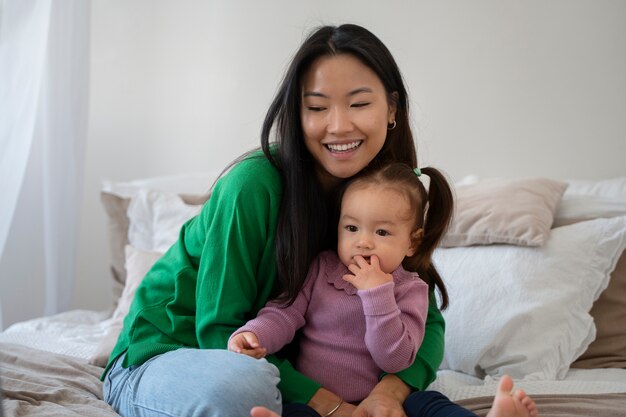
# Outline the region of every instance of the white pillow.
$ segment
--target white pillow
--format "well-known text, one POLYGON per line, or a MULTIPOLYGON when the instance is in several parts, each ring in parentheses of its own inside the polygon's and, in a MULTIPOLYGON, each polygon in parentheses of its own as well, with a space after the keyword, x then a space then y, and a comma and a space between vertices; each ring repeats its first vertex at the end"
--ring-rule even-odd
POLYGON ((127 210, 131 199, 137 195, 141 190, 154 190, 179 195, 188 205, 203 205, 209 196, 210 187, 221 172, 216 170, 207 172, 192 173, 155 177, 123 182, 116 182, 108 180, 103 181, 101 192, 101 201, 107 215, 108 231, 108 240, 110 251, 110 267, 113 280, 113 291, 116 302, 122 292, 126 278, 125 261, 125 246, 129 244, 128 233, 130 221, 128 217, 127 210))
POLYGON ((105 367, 109 359, 111 353, 116 343, 123 326, 123 321, 128 313, 136 291, 144 277, 154 264, 164 253, 158 252, 143 251, 128 245, 125 248, 127 277, 124 289, 112 317, 111 323, 104 336, 99 343, 93 356, 89 359, 89 363, 99 366, 105 367))
POLYGON ((554 221, 553 227, 561 226, 595 218, 606 218, 626 215, 626 177, 601 180, 572 180, 568 181, 568 187, 556 211, 554 221))
POLYGON ((563 196, 556 210, 554 218, 553 227, 558 227, 582 221, 598 218, 608 218, 622 216, 626 215, 626 199, 621 199, 591 195, 575 195, 569 194, 563 196))
POLYGON ((153 190, 140 189, 131 200, 127 212, 130 223, 128 234, 129 244, 137 249, 148 251, 165 252, 177 240, 181 227, 185 222, 199 213, 202 209, 202 205, 187 205, 179 195, 172 193, 153 190))
POLYGON ((601 180, 569 180, 567 181, 569 185, 565 195, 586 195, 591 196, 604 197, 626 201, 626 177, 618 177, 614 178, 601 180))
POLYGON ((524 247, 505 245, 465 247, 438 249, 435 254, 434 261, 446 284, 450 295, 450 307, 443 312, 446 321, 444 369, 451 369, 480 377, 510 375, 514 378, 543 379, 562 378, 573 361, 584 352, 595 336, 595 328, 589 312, 594 301, 607 286, 610 274, 626 245, 626 216, 609 219, 598 219, 553 229, 545 245, 541 247, 524 247))
POLYGON ((221 171, 210 171, 206 172, 189 173, 140 179, 124 182, 118 182, 107 180, 103 181, 101 191, 117 195, 121 197, 133 197, 141 190, 154 190, 168 192, 178 194, 204 194, 208 193, 211 186, 221 171))

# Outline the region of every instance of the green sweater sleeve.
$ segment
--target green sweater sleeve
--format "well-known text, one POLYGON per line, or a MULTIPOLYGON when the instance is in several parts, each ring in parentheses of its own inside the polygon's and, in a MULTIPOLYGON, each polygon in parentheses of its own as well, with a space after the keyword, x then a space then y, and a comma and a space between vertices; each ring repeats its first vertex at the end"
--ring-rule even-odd
MULTIPOLYGON (((200 347, 214 347, 225 348, 228 337, 237 328, 253 317, 268 299, 276 277, 275 252, 275 232, 278 215, 281 188, 277 173, 272 167, 269 181, 259 181, 260 177, 267 176, 266 169, 258 169, 258 157, 249 162, 244 162, 238 166, 217 185, 209 201, 205 215, 206 239, 200 263, 197 292, 197 330, 200 347), (208 300, 205 294, 213 294, 208 300)), ((307 403, 321 386, 296 370, 289 361, 272 355, 266 358, 278 368, 281 376, 278 387, 285 402, 307 403)))
POLYGON ((281 187, 278 172, 263 157, 254 157, 241 162, 228 174, 218 182, 201 216, 205 233, 198 271, 198 279, 195 293, 196 303, 196 335, 200 348, 225 348, 230 334, 248 320, 253 318, 269 297, 274 286, 276 274, 275 253, 274 247, 277 216, 280 205, 281 187))
MULTIPOLYGON (((278 215, 281 188, 277 172, 263 164, 253 157, 251 161, 245 161, 239 165, 217 185, 202 216, 205 222, 206 238, 199 267, 198 282, 196 294, 197 320, 196 330, 200 347, 213 348, 225 348, 228 337, 237 328, 253 317, 269 298, 276 277, 275 252, 275 232, 278 215)), ((298 372, 289 361, 271 356, 267 359, 279 369, 281 379, 278 387, 285 402, 307 402, 321 386, 298 372)))

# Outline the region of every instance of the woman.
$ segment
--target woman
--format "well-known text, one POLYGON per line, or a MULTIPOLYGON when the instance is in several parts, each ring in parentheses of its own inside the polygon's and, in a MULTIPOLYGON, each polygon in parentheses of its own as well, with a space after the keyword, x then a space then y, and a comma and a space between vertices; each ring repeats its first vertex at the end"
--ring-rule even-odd
POLYGON ((280 413, 282 401, 307 404, 321 415, 349 416, 361 414, 374 416, 403 415, 402 404, 412 390, 423 390, 433 381, 443 356, 444 322, 435 301, 434 290, 438 286, 445 307, 448 296, 434 267, 419 273, 430 285, 430 301, 424 339, 413 366, 395 375, 385 375, 358 407, 345 403, 335 409, 341 398, 296 371, 284 357, 274 356, 259 360, 225 350, 230 334, 249 319, 272 297, 284 293, 287 302, 294 300, 304 281, 309 265, 320 251, 336 247, 336 194, 342 183, 369 165, 397 160, 416 168, 417 158, 409 123, 407 94, 395 61, 381 41, 364 28, 352 24, 335 27, 322 27, 311 34, 297 51, 263 123, 261 151, 243 156, 216 184, 202 212, 182 227, 179 239, 153 267, 140 285, 109 363, 103 375, 105 400, 123 416, 172 415, 183 416, 247 416, 253 405, 260 405, 280 413))

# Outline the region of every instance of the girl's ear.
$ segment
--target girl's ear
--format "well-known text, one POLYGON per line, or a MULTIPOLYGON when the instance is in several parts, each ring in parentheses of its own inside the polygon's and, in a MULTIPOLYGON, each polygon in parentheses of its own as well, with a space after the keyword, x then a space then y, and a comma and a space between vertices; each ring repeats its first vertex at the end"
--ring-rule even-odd
POLYGON ((417 251, 421 243, 424 233, 423 228, 420 228, 413 232, 410 237, 411 241, 411 243, 408 251, 406 256, 414 256, 417 251))

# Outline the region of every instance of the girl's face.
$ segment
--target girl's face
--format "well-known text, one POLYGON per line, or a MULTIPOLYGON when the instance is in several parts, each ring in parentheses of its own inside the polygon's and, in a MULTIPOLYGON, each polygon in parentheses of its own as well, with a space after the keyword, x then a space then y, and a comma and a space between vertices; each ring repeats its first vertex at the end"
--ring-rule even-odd
POLYGON ((417 247, 417 241, 420 231, 413 230, 415 226, 415 214, 411 210, 411 206, 406 196, 397 189, 383 185, 364 185, 349 186, 342 199, 341 210, 338 228, 338 254, 341 261, 347 266, 356 263, 353 258, 358 255, 364 257, 369 263, 369 259, 373 254, 379 258, 381 270, 389 274, 399 267, 406 256, 413 256, 417 247))
POLYGON ((302 88, 301 119, 306 147, 315 159, 316 163, 317 175, 325 187, 331 187, 339 181, 353 176, 369 164, 383 147, 387 133, 387 126, 395 120, 396 107, 393 103, 389 103, 385 89, 378 76, 358 59, 347 53, 333 56, 324 56, 315 60, 303 77, 302 88))

